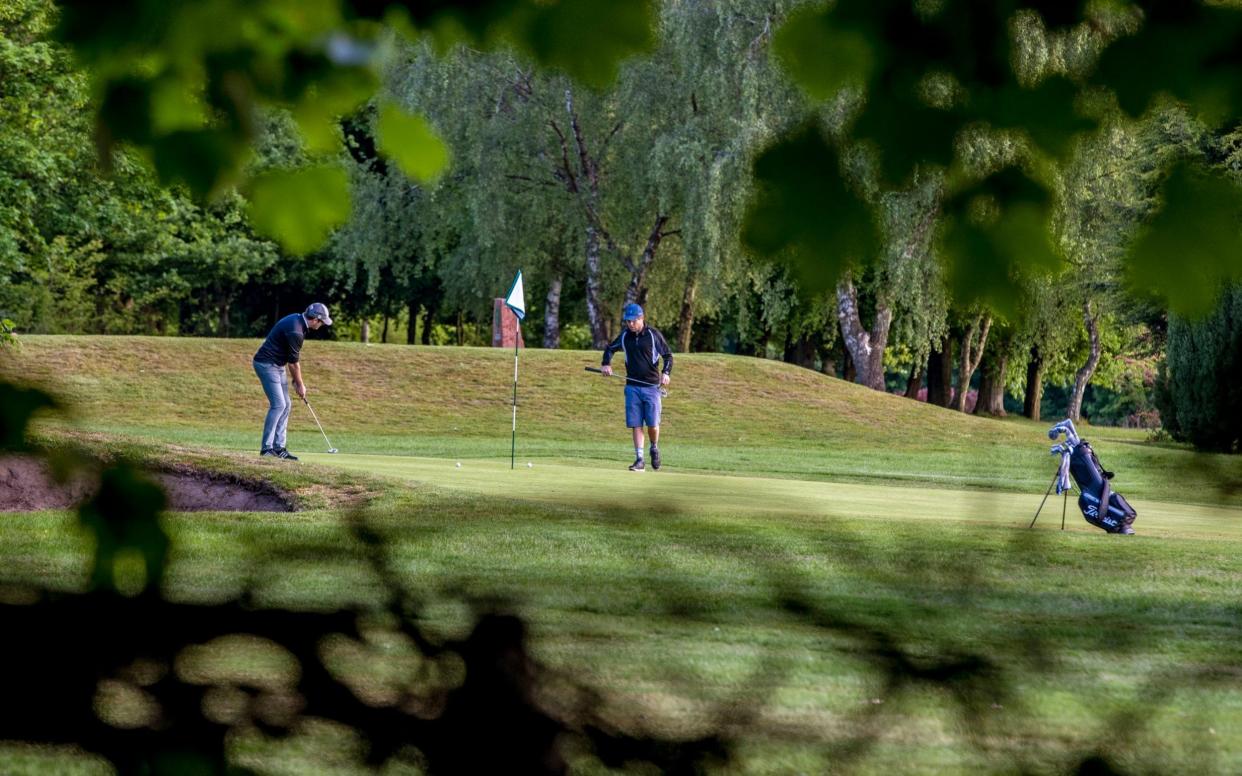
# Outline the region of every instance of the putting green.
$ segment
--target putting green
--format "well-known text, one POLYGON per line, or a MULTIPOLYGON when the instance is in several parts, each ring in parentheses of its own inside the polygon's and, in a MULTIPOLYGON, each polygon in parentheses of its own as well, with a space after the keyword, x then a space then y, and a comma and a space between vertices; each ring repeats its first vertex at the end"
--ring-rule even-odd
MULTIPOLYGON (((522 461, 512 470, 508 461, 471 459, 453 460, 385 455, 325 454, 303 454, 304 460, 433 486, 526 501, 598 509, 622 506, 719 519, 787 516, 806 522, 840 517, 913 520, 944 520, 1026 528, 1040 503, 1043 493, 1018 494, 970 490, 875 485, 678 472, 673 468, 642 473, 629 472, 622 461, 608 468, 557 461, 522 461)), ((1139 515, 1134 527, 1139 535, 1242 538, 1242 523, 1235 509, 1130 498, 1139 515)), ((1062 497, 1050 496, 1036 524, 1039 530, 1060 529, 1062 497)), ((1104 534, 1084 522, 1074 501, 1075 491, 1066 510, 1066 529, 1104 534)))

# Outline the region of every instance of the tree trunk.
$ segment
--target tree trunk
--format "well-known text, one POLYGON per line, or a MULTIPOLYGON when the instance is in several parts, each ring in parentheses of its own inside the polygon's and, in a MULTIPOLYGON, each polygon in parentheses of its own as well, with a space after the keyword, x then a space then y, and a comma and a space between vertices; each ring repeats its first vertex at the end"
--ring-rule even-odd
POLYGON ((586 295, 587 315, 594 348, 601 349, 607 346, 610 340, 602 308, 601 287, 600 247, 598 234, 593 226, 588 225, 586 229, 587 234, 586 247, 586 295))
POLYGON ((543 347, 549 349, 559 349, 560 339, 559 308, 564 275, 556 274, 551 278, 546 298, 545 317, 545 331, 543 339, 543 347))
POLYGON ((922 386, 923 378, 926 367, 926 361, 919 361, 912 365, 905 392, 905 397, 911 399, 917 399, 919 391, 922 386))
POLYGON ((1027 366, 1027 372, 1024 402, 1024 415, 1028 418, 1036 421, 1040 421, 1042 392, 1042 381, 1045 364, 1037 346, 1032 346, 1027 366))
POLYGON ((1101 355, 1101 347, 1098 320, 1098 314, 1093 315, 1091 308, 1091 300, 1083 302, 1083 316, 1089 338, 1089 356, 1087 361, 1077 372, 1067 414, 1070 419, 1076 422, 1081 421, 1081 407, 1085 389, 1098 365, 1101 355))
POLYGON ((833 377, 837 377, 837 362, 832 356, 826 355, 821 360, 821 373, 833 377))
POLYGON ((677 339, 678 353, 690 353, 692 334, 692 329, 694 321, 694 302, 697 294, 698 274, 693 272, 688 279, 683 295, 682 303, 678 319, 677 339))
POLYGON ((421 341, 423 345, 431 345, 431 336, 435 311, 432 307, 426 307, 423 312, 423 323, 421 335, 421 341))
POLYGON ((792 335, 788 335, 783 354, 783 361, 808 369, 814 369, 816 357, 818 350, 818 343, 815 336, 803 334, 795 339, 792 335))
POLYGON ((878 303, 872 328, 869 332, 864 328, 859 316, 856 291, 850 278, 846 275, 837 286, 838 318, 845 346, 855 366, 856 373, 855 382, 877 390, 885 390, 883 358, 892 318, 891 310, 882 300, 878 303))
POLYGON ((1007 365, 1007 356, 1002 352, 998 352, 994 350, 990 358, 984 360, 978 397, 974 410, 974 414, 1001 417, 1006 415, 1004 408, 1005 382, 1005 372, 1007 365))
POLYGON ((942 339, 938 348, 931 351, 928 358, 927 376, 928 388, 927 402, 936 406, 949 407, 951 402, 952 390, 953 340, 947 333, 942 339))
POLYGON ((670 216, 658 214, 649 235, 643 251, 637 264, 630 260, 628 256, 621 256, 623 263, 630 272, 631 278, 626 290, 625 303, 636 302, 641 306, 646 304, 647 291, 645 279, 660 244, 665 235, 663 228, 670 216))
POLYGON ((414 345, 417 341, 418 306, 415 301, 411 300, 408 303, 408 309, 409 325, 407 331, 407 345, 414 345))
POLYGON ((227 297, 221 300, 220 311, 220 336, 227 338, 230 336, 230 302, 227 297))
POLYGON ((954 397, 953 408, 960 412, 965 412, 967 396, 971 379, 981 360, 986 344, 992 321, 991 313, 978 315, 965 329, 961 343, 958 370, 958 388, 954 397))
POLYGON ((456 317, 456 343, 459 347, 464 346, 465 342, 464 319, 464 315, 460 310, 456 317))
POLYGON ((390 320, 388 315, 384 313, 383 320, 381 338, 381 344, 387 344, 388 341, 389 325, 390 320))
POLYGON ((365 344, 369 344, 370 332, 370 320, 364 318, 361 327, 361 342, 365 344))

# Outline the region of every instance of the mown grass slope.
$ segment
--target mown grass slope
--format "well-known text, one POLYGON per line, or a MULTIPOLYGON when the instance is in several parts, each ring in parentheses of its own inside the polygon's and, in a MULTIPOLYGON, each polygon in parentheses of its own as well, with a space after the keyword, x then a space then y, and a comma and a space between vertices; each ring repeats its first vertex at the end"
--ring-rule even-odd
MULTIPOLYGON (((1043 423, 975 417, 881 393, 780 362, 713 354, 679 355, 662 425, 665 454, 677 468, 754 475, 1043 492, 1055 468, 1043 423)), ((1 355, 0 374, 47 388, 71 405, 81 428, 143 436, 173 443, 255 449, 266 404, 249 362, 258 341, 135 337, 28 337, 20 350, 1 355)), ((313 404, 334 444, 345 452, 465 458, 508 457, 510 444, 513 353, 490 348, 434 348, 311 341, 304 347, 304 371, 313 404)), ((597 352, 529 350, 521 353, 517 442, 520 456, 591 464, 623 461, 630 447, 621 412, 620 383, 582 370, 599 362, 597 352)), ((1242 468, 1227 456, 1191 455, 1177 446, 1146 444, 1144 433, 1084 427, 1107 467, 1119 472, 1116 489, 1139 497, 1242 504, 1242 468)), ((291 449, 322 450, 323 443, 308 413, 298 405, 291 421, 291 449)))
MULTIPOLYGON (((679 357, 665 423, 668 470, 639 477, 625 472, 629 444, 620 420, 619 386, 581 371, 597 354, 533 351, 522 354, 519 456, 533 468, 508 471, 512 353, 482 349, 378 347, 312 341, 305 366, 313 400, 341 455, 310 454, 297 466, 255 458, 252 449, 265 404, 248 362, 257 342, 130 338, 26 337, 21 351, 2 354, 4 375, 51 388, 74 408, 72 443, 154 461, 171 458, 272 477, 312 508, 295 514, 169 514, 163 522, 174 543, 162 594, 174 601, 213 602, 247 595, 255 606, 293 609, 382 608, 386 594, 353 531, 354 508, 315 493, 348 489, 371 502, 362 515, 382 542, 393 580, 418 603, 417 622, 440 641, 464 637, 478 611, 498 606, 525 619, 533 655, 556 675, 542 702, 565 711, 559 689, 574 681, 593 689, 596 710, 616 728, 686 739, 723 730, 733 742, 730 773, 1063 773, 1093 762, 1098 772, 1242 772, 1241 638, 1242 543, 1233 460, 1147 443, 1136 433, 1084 428, 1128 496, 1190 504, 1166 515, 1140 515, 1137 537, 1115 537, 1087 528, 1070 504, 1071 531, 1060 532, 1060 500, 1050 500, 1037 531, 1022 530, 1052 475, 1045 424, 975 418, 885 395, 782 364, 712 355, 679 357)), ((88 581, 92 545, 69 514, 0 515, 0 588, 81 591, 88 581)), ((235 762, 265 773, 363 773, 348 761, 349 742, 309 732, 284 744, 242 731, 234 745, 235 762)), ((392 641, 360 646, 355 669, 366 686, 406 679, 392 641)), ((67 756, 0 749, 0 772, 66 771, 67 756)), ((306 414, 296 414, 291 445, 322 450, 319 434, 306 414)), ((570 758, 577 773, 607 773, 600 761, 579 753, 570 758)))

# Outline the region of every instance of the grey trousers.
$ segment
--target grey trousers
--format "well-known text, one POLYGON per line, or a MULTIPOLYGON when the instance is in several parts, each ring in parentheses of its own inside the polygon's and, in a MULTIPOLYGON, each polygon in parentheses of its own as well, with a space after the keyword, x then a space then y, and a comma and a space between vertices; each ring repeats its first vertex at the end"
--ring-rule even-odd
POLYGON ((291 406, 286 370, 284 366, 254 361, 253 366, 269 402, 269 409, 266 415, 261 443, 261 450, 272 448, 285 448, 287 427, 291 406))

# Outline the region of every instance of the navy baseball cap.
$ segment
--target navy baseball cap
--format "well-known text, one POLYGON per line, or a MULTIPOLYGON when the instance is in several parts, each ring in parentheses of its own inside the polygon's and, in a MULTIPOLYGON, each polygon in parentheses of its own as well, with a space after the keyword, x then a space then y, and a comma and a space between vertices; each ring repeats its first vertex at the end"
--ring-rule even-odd
POLYGON ((630 303, 625 306, 623 310, 623 321, 635 320, 644 317, 644 313, 642 308, 638 304, 630 303))
POLYGON ((309 318, 316 318, 320 320, 326 325, 332 326, 332 321, 329 314, 328 308, 323 303, 315 302, 308 306, 305 312, 305 316, 309 318))

